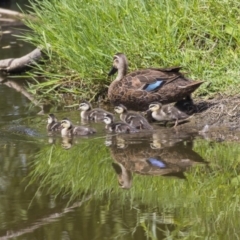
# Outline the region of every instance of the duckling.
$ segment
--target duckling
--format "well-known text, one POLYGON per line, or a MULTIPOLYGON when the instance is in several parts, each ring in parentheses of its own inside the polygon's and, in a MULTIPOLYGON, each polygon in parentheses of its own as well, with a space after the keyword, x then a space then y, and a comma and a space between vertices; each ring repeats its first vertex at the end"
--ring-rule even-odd
POLYGON ((105 114, 108 114, 113 115, 113 114, 100 108, 95 108, 93 109, 91 104, 87 101, 80 102, 78 110, 82 110, 81 111, 80 115, 82 119, 86 120, 103 121, 105 114))
POLYGON ((153 119, 154 119, 158 121, 162 121, 166 122, 175 120, 175 122, 174 129, 178 124, 178 120, 185 119, 189 118, 190 116, 183 112, 177 109, 176 107, 167 105, 165 106, 158 102, 154 102, 149 105, 149 110, 151 110, 153 119))
POLYGON ((62 127, 60 122, 57 121, 57 119, 54 114, 50 114, 48 115, 47 126, 47 131, 51 131, 55 132, 57 131, 61 131, 62 127))
POLYGON ((133 127, 139 129, 143 129, 152 130, 153 128, 149 123, 145 117, 140 114, 136 112, 129 112, 125 106, 121 104, 120 104, 116 106, 115 105, 114 111, 119 114, 120 114, 120 119, 124 122, 128 123, 129 124, 133 127))
POLYGON ((88 135, 95 133, 96 133, 96 130, 93 128, 91 128, 83 126, 73 126, 73 125, 70 120, 69 120, 65 118, 61 122, 62 129, 61 132, 62 137, 67 137, 65 136, 71 137, 75 135, 81 136, 88 135))
POLYGON ((111 132, 116 131, 114 132, 121 133, 130 133, 137 132, 139 131, 128 124, 121 121, 117 122, 114 122, 113 120, 113 116, 108 114, 106 114, 103 121, 104 121, 106 125, 105 128, 111 132))

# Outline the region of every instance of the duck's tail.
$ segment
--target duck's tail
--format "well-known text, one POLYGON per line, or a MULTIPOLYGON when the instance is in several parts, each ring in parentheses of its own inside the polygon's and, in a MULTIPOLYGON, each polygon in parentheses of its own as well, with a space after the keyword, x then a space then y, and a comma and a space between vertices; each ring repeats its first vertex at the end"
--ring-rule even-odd
POLYGON ((191 82, 191 83, 184 86, 178 86, 178 88, 185 89, 189 91, 191 90, 192 92, 196 90, 200 85, 204 83, 204 81, 195 81, 191 82))

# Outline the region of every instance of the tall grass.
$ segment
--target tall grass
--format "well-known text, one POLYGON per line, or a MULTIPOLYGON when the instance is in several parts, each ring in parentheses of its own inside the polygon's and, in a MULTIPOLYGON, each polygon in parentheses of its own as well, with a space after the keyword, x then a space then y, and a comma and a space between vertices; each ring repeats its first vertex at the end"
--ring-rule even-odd
POLYGON ((128 55, 131 70, 151 66, 161 66, 180 65, 184 67, 190 77, 207 81, 196 93, 203 95, 220 91, 224 91, 238 84, 240 60, 239 56, 240 30, 240 3, 236 0, 223 1, 205 0, 182 1, 172 0, 123 0, 115 1, 111 0, 101 1, 74 0, 70 1, 62 0, 31 1, 31 12, 37 17, 36 21, 26 21, 27 25, 35 32, 24 35, 26 40, 35 44, 45 47, 50 58, 50 63, 40 70, 48 76, 48 82, 31 86, 32 91, 38 91, 50 94, 56 93, 55 85, 58 86, 57 91, 85 96, 90 93, 92 97, 103 91, 110 82, 107 78, 107 73, 111 65, 112 55, 117 52, 124 52, 128 55))

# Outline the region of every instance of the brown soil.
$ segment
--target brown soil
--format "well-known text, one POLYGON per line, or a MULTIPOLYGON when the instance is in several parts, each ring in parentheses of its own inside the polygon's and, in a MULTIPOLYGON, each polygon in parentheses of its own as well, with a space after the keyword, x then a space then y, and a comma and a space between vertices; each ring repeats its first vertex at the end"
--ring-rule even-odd
POLYGON ((178 126, 178 130, 191 131, 198 131, 202 135, 207 138, 218 141, 240 141, 240 95, 231 96, 231 97, 224 95, 220 94, 213 99, 206 100, 198 99, 194 100, 194 104, 185 104, 185 111, 192 116, 189 120, 190 121, 178 126))

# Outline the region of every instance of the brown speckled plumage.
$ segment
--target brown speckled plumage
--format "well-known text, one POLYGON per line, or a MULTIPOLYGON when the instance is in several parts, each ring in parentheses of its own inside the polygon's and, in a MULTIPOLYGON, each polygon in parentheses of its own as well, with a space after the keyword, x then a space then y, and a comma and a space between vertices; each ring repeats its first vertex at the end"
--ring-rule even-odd
POLYGON ((118 71, 117 77, 110 85, 108 91, 108 96, 112 104, 116 105, 121 104, 125 105, 127 108, 135 110, 146 110, 151 102, 157 101, 164 104, 179 101, 188 96, 200 86, 204 82, 200 81, 194 81, 187 78, 183 76, 183 74, 179 72, 180 67, 164 68, 151 68, 140 70, 135 71, 127 74, 127 59, 125 55, 121 53, 119 53, 114 56, 113 67, 109 75, 111 75, 118 71), (158 80, 162 81, 161 85, 153 90, 149 91, 145 90, 149 85, 154 83, 158 80))

